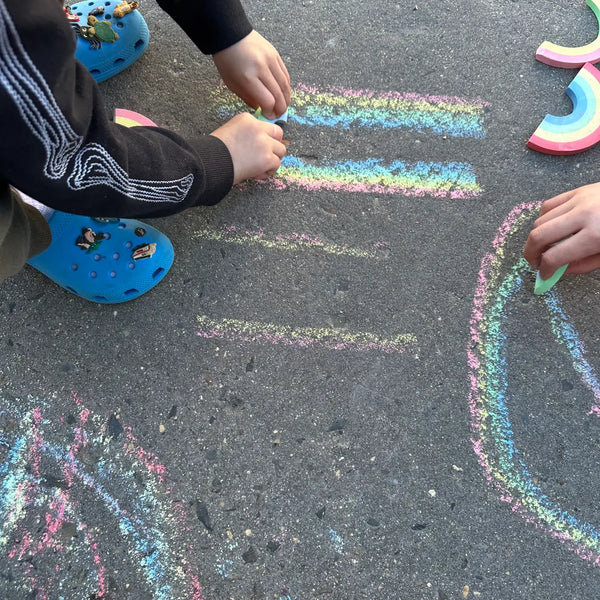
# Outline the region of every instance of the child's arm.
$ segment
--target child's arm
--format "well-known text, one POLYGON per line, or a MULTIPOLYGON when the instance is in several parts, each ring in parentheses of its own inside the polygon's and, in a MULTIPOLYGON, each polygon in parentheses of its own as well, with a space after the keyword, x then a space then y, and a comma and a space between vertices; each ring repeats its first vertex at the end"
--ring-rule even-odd
POLYGON ((260 122, 249 115, 231 122, 235 130, 219 128, 213 135, 198 135, 190 132, 185 137, 161 127, 123 127, 110 121, 99 88, 86 68, 74 59, 74 41, 72 32, 59 3, 36 0, 4 0, 0 5, 0 63, 7 66, 0 82, 0 178, 52 208, 76 214, 115 217, 162 217, 202 204, 215 204, 225 196, 241 173, 247 177, 262 177, 280 163, 286 147, 281 143, 281 130, 268 123, 260 122), (54 34, 40 43, 40 32, 52 29, 54 34))
POLYGON ((584 273, 600 268, 600 182, 578 188, 550 199, 543 203, 540 216, 535 222, 524 249, 524 256, 533 267, 539 269, 541 278, 548 279, 561 265, 570 264, 567 273, 584 273))
POLYGON ((252 29, 239 0, 157 0, 159 5, 174 19, 203 53, 211 55, 226 85, 252 108, 261 107, 264 115, 268 118, 276 118, 284 113, 290 102, 290 80, 288 72, 277 50, 257 32, 252 29))
POLYGON ((160 7, 170 15, 203 53, 212 55, 233 45, 245 37, 252 31, 252 27, 239 0, 156 0, 160 7))

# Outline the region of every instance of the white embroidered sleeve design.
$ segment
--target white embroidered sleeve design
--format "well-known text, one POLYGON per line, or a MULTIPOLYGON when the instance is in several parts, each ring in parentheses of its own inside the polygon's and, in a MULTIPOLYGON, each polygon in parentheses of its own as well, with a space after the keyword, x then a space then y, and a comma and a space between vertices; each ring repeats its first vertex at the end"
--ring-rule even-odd
POLYGON ((45 80, 25 50, 4 1, 0 0, 0 86, 4 88, 16 105, 25 123, 31 132, 42 144, 46 154, 44 173, 50 180, 63 178, 71 164, 71 173, 66 184, 75 191, 95 186, 108 186, 128 197, 143 202, 161 202, 180 203, 185 199, 194 181, 193 175, 189 174, 177 180, 159 181, 132 179, 103 146, 93 142, 82 147, 82 137, 76 134, 60 110, 45 80))
POLYGON ((72 172, 68 180, 68 185, 73 189, 83 189, 97 185, 108 185, 134 199, 149 202, 179 202, 185 198, 193 182, 193 175, 189 175, 178 180, 162 182, 156 181, 147 181, 130 179, 127 174, 108 154, 105 148, 97 144, 92 143, 87 145, 76 155, 72 172))

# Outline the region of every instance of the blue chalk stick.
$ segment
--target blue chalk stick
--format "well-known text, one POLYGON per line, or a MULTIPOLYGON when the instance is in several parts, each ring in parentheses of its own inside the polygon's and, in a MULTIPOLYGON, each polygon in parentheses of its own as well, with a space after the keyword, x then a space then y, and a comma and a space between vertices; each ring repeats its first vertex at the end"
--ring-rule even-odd
POLYGON ((274 119, 268 119, 263 115, 260 106, 255 112, 255 117, 262 121, 263 121, 275 124, 282 122, 286 123, 288 119, 288 111, 286 110, 281 116, 274 119))

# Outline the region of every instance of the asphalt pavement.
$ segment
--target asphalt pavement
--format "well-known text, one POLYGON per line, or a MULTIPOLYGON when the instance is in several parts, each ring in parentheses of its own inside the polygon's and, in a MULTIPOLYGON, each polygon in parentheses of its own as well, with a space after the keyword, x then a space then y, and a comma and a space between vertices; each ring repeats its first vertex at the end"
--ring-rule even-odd
MULTIPOLYGON (((598 37, 598 21, 584 1, 443 0, 433 1, 246 0, 245 7, 255 28, 278 48, 292 76, 293 96, 285 136, 290 142, 284 166, 270 182, 240 185, 216 206, 153 221, 173 242, 177 258, 170 272, 154 290, 132 302, 110 306, 90 303, 64 290, 30 267, 0 286, 0 599, 229 600, 594 600, 600 585, 600 516, 595 473, 600 459, 599 307, 600 276, 565 276, 546 297, 533 296, 534 275, 522 260, 522 248, 542 200, 599 179, 600 147, 572 156, 550 156, 527 149, 526 142, 547 114, 568 115, 574 108, 565 91, 578 72, 537 62, 536 49, 545 40, 575 48, 598 37)), ((243 108, 221 84, 211 59, 203 56, 152 0, 140 7, 152 35, 146 53, 126 71, 101 84, 109 110, 128 108, 183 134, 208 133, 243 108)))

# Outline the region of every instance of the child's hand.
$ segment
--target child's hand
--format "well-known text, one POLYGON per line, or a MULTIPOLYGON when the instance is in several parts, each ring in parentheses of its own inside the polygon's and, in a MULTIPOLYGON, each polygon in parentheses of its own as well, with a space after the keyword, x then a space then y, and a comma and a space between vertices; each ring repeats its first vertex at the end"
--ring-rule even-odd
POLYGON ((540 216, 535 222, 534 227, 527 240, 523 254, 533 268, 538 268, 543 279, 547 279, 560 267, 568 263, 569 267, 566 273, 585 273, 600 267, 600 183, 595 183, 561 194, 543 203, 540 216))
POLYGON ((223 141, 229 150, 232 157, 234 169, 234 185, 248 179, 262 179, 272 176, 281 165, 281 160, 286 153, 286 146, 282 143, 283 131, 279 126, 268 122, 260 121, 248 113, 243 113, 237 115, 211 134, 223 141))
POLYGON ((290 88, 290 78, 283 61, 275 48, 255 30, 235 44, 213 55, 214 62, 225 84, 246 103, 254 109, 261 107, 263 114, 270 119, 274 119, 282 115, 286 110, 290 102, 291 93, 290 88))

